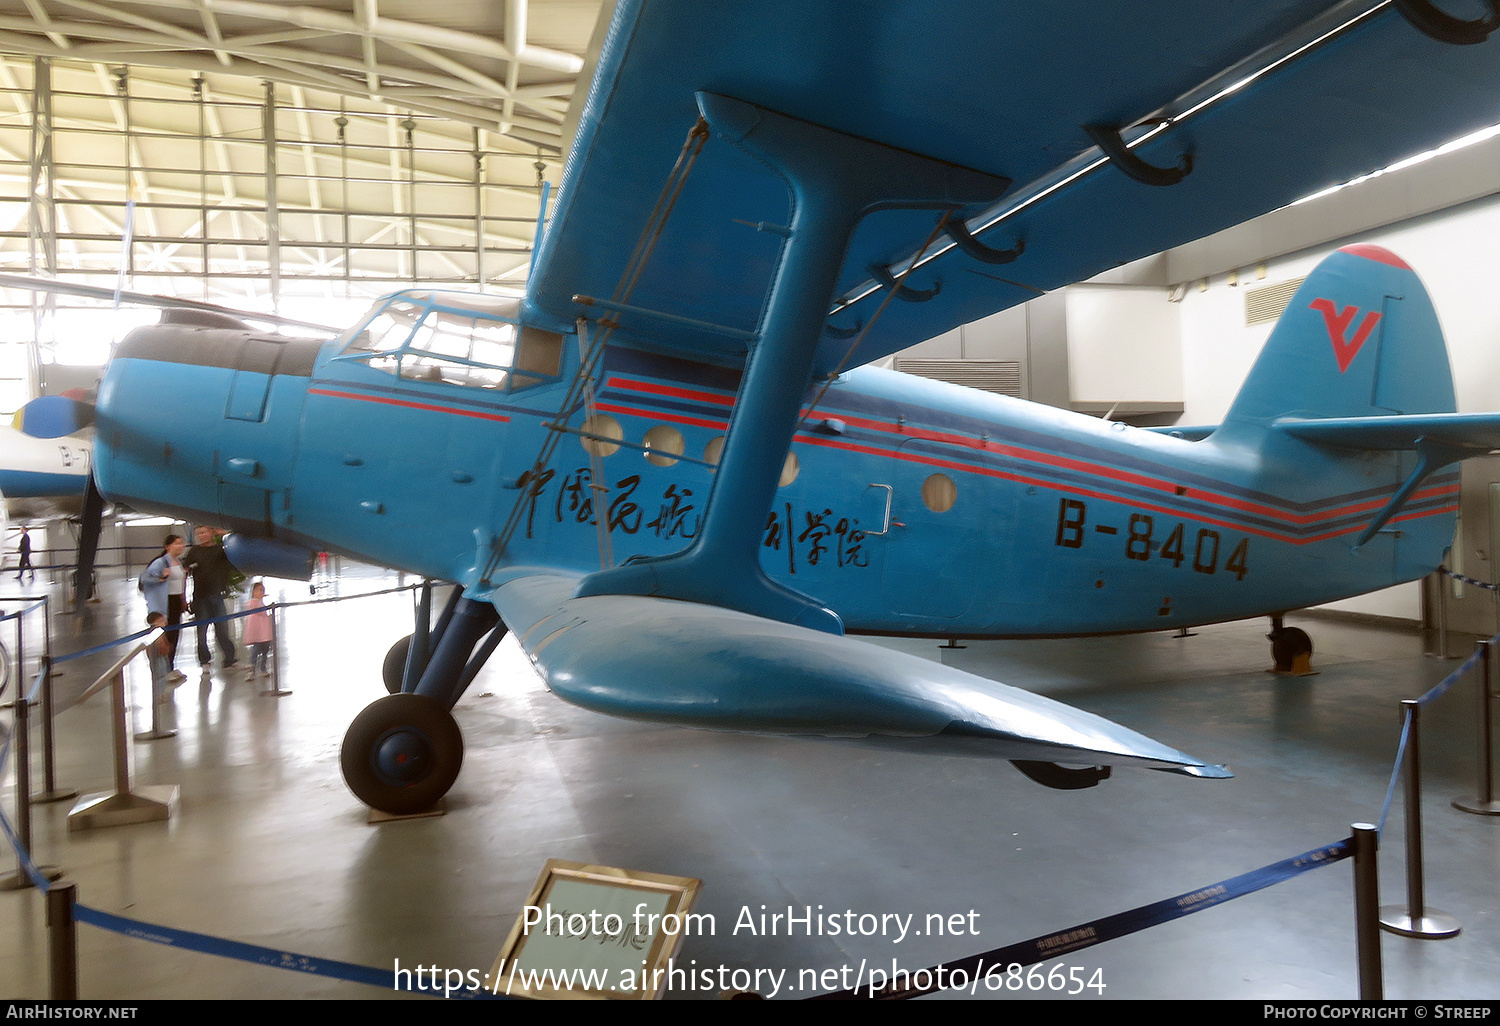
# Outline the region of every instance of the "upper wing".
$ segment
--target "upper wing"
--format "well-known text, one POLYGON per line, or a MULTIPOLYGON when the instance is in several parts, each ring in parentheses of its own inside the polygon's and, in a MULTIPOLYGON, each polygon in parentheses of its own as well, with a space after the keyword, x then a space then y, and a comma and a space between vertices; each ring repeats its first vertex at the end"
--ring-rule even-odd
POLYGON ((887 745, 1028 761, 1144 766, 1206 777, 1229 776, 1225 768, 1209 765, 1101 717, 937 663, 856 640, 702 604, 637 596, 574 597, 576 578, 516 569, 491 598, 552 691, 573 703, 612 715, 689 726, 750 732, 876 738, 887 745))
MULTIPOLYGON (((832 324, 845 331, 875 321, 851 354, 849 335, 825 337, 817 369, 862 363, 1118 264, 1197 238, 1500 120, 1500 36, 1468 47, 1442 43, 1417 30, 1388 0, 1264 0, 1206 4, 1192 0, 1139 0, 1126 4, 1045 4, 1022 0, 769 0, 704 4, 698 0, 621 0, 613 14, 530 287, 532 301, 558 318, 577 317, 574 294, 611 298, 696 115, 695 90, 728 95, 820 125, 1009 179, 1014 187, 993 209, 967 215, 967 228, 992 250, 1025 244, 1020 258, 1004 266, 981 262, 941 235, 926 251, 943 253, 911 273, 908 286, 942 291, 929 302, 893 302, 875 319, 885 295, 870 267, 901 273, 936 227, 931 214, 887 211, 866 218, 847 253, 832 324), (1137 151, 1146 162, 1169 167, 1191 152, 1192 172, 1170 188, 1142 184, 1111 165, 1084 126, 1125 127, 1130 142, 1161 121, 1170 124, 1137 151)), ((753 333, 785 239, 773 229, 790 223, 787 187, 766 168, 727 144, 711 140, 701 152, 629 305, 753 333)), ((703 355, 738 359, 744 337, 626 313, 620 330, 703 355)))

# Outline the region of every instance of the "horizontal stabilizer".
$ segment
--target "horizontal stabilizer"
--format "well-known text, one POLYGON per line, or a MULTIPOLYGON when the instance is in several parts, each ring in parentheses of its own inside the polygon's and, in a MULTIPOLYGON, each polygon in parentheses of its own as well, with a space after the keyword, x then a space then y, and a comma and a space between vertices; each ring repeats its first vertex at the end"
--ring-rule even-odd
POLYGON ((702 604, 632 596, 573 597, 577 581, 552 574, 517 577, 495 590, 493 601, 552 691, 571 703, 615 716, 705 728, 761 733, 867 738, 887 747, 1077 765, 1135 765, 1211 777, 1230 774, 1095 715, 934 662, 860 641, 702 604))
POLYGON ((1274 429, 1307 441, 1343 448, 1355 449, 1415 451, 1420 441, 1471 450, 1477 454, 1500 448, 1500 413, 1435 413, 1422 414, 1316 419, 1283 418, 1273 422, 1274 429))
POLYGON ((93 405, 65 396, 43 396, 30 401, 18 410, 13 419, 13 426, 23 433, 36 438, 56 438, 73 434, 94 423, 94 410, 93 405))

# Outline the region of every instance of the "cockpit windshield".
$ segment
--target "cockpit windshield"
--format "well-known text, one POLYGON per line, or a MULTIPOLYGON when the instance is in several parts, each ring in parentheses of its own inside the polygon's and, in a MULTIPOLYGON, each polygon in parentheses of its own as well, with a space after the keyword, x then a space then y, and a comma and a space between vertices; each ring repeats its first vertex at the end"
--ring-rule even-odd
POLYGON ((360 361, 407 379, 490 389, 521 388, 558 377, 563 336, 519 324, 519 299, 459 293, 403 292, 382 301, 336 359, 360 361))

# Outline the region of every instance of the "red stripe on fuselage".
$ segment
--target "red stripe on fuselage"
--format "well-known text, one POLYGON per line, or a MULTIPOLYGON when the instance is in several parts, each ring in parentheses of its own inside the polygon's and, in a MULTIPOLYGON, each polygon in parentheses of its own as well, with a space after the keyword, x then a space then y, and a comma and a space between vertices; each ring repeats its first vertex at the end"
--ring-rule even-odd
POLYGON ((499 422, 509 422, 509 416, 416 402, 386 397, 316 388, 309 388, 308 393, 312 394, 343 398, 443 413, 447 413, 499 422))
MULTIPOLYGON (((908 439, 918 439, 983 452, 1175 495, 1179 486, 1176 482, 1075 458, 958 434, 839 413, 838 418, 851 426, 908 439)), ((1153 510, 1262 536, 1302 544, 1359 530, 1357 526, 1303 540, 1161 506, 1144 504, 1132 498, 1080 489, 1062 482, 1052 482, 990 468, 840 441, 801 431, 798 442, 872 455, 898 458, 916 463, 1031 484, 1153 510)), ((1178 496, 1233 511, 1273 519, 1292 526, 1307 527, 1382 508, 1390 500, 1383 496, 1309 513, 1295 513, 1251 501, 1239 499, 1195 485, 1178 496)), ((624 390, 731 406, 732 398, 682 387, 610 377, 606 385, 624 390)), ((728 428, 726 423, 652 409, 638 409, 612 404, 597 404, 600 410, 721 430, 728 428)), ((1458 484, 1419 491, 1410 501, 1458 493, 1458 484)), ((806 407, 801 413, 805 418, 811 410, 806 407)))
POLYGON ((674 386, 663 385, 655 382, 640 381, 612 376, 605 381, 605 387, 707 402, 723 406, 732 406, 734 401, 733 397, 674 386))
MULTIPOLYGON (((806 437, 804 443, 881 456, 889 456, 920 464, 976 474, 1119 504, 1225 528, 1274 540, 1300 545, 1320 541, 1361 530, 1363 525, 1358 524, 1320 535, 1303 538, 1206 516, 1194 511, 1185 511, 1061 482, 1052 481, 997 469, 896 452, 829 439, 806 437)), ((1387 500, 1376 500, 1357 506, 1343 507, 1316 519, 1327 520, 1383 507, 1387 500)), ((1458 484, 1420 490, 1411 497, 1410 502, 1433 499, 1444 495, 1458 493, 1458 484)), ((1408 514, 1392 519, 1396 521, 1455 511, 1457 506, 1453 505, 1434 510, 1408 514)), ((1272 513, 1277 520, 1290 521, 1292 516, 1272 513)), ((1294 518, 1303 522, 1310 518, 1294 518)))
POLYGON ((727 422, 691 417, 679 414, 655 410, 647 411, 600 402, 595 404, 595 408, 600 411, 644 418, 685 424, 723 431, 727 429, 727 422))

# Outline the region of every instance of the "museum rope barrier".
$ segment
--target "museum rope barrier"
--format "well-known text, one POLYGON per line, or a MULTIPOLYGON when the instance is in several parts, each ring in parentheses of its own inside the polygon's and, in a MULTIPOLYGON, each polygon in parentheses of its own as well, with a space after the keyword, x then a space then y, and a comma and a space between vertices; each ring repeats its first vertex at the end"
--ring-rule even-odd
MULTIPOLYGON (((50 604, 47 598, 0 596, 0 605, 10 602, 29 603, 20 609, 0 616, 0 625, 9 620, 15 629, 9 649, 0 641, 0 694, 4 693, 12 679, 17 680, 17 694, 12 704, 14 731, 20 753, 17 769, 16 805, 22 844, 30 849, 30 808, 33 802, 49 802, 75 796, 77 792, 56 789, 52 722, 52 691, 49 679, 45 676, 50 652, 50 604), (38 691, 43 712, 43 751, 44 791, 34 795, 30 792, 30 710, 37 702, 38 691), (25 628, 28 614, 43 610, 43 653, 40 657, 38 673, 29 692, 23 690, 25 666, 25 628)), ((19 865, 17 872, 0 879, 0 890, 20 889, 32 885, 29 877, 19 865)), ((62 874, 49 868, 48 873, 54 879, 62 874)))
MULTIPOLYGON (((1418 709, 1439 699, 1476 667, 1483 667, 1478 686, 1480 709, 1479 803, 1487 809, 1471 809, 1463 798, 1453 804, 1464 811, 1486 811, 1494 806, 1490 773, 1491 647, 1500 643, 1500 634, 1480 643, 1467 660, 1417 699, 1403 701, 1403 726, 1378 825, 1354 824, 1351 837, 1188 893, 1056 932, 921 970, 903 971, 895 978, 887 977, 879 986, 869 978, 847 990, 820 996, 816 1000, 839 999, 901 1000, 949 989, 977 992, 982 980, 1014 978, 1022 980, 1027 990, 1042 990, 1051 986, 1047 974, 1013 974, 1052 958, 1174 920, 1285 881, 1313 869, 1355 856, 1356 925, 1361 999, 1380 999, 1383 991, 1378 938, 1370 936, 1382 929, 1415 939, 1450 937, 1460 932, 1452 916, 1426 907, 1422 876, 1418 727, 1418 709), (1406 771, 1406 850, 1408 905, 1379 907, 1374 857, 1404 767, 1406 771)), ((1500 589, 1444 570, 1446 574, 1491 590, 1500 589)))
POLYGON ((1445 567, 1439 567, 1439 573, 1455 580, 1493 592, 1500 592, 1500 585, 1481 581, 1450 570, 1445 567))
MULTIPOLYGON (((1405 763, 1411 782, 1417 760, 1415 710, 1440 698, 1477 665, 1487 668, 1481 683, 1481 706, 1488 706, 1489 647, 1500 640, 1500 635, 1480 644, 1468 660, 1418 699, 1402 702, 1407 714, 1379 825, 1353 824, 1351 836, 1228 879, 1100 919, 924 969, 889 972, 861 964, 854 988, 818 996, 814 1000, 902 1000, 950 989, 977 995, 982 980, 987 990, 1056 989, 1046 973, 1021 971, 1048 960, 1202 911, 1349 858, 1355 859, 1354 885, 1360 999, 1384 998, 1378 931, 1382 927, 1407 936, 1430 936, 1387 925, 1387 909, 1379 909, 1381 920, 1377 926, 1378 888, 1375 861, 1378 837, 1389 811, 1395 783, 1405 763)), ((72 932, 76 920, 131 937, 267 966, 396 989, 396 972, 263 947, 121 917, 77 903, 75 884, 52 884, 0 810, 0 829, 16 852, 21 868, 47 897, 52 954, 52 997, 76 998, 76 944, 72 932)), ((146 631, 55 659, 59 663, 137 640, 152 631, 146 631)), ((408 586, 381 591, 279 604, 285 606, 318 604, 410 590, 408 586)), ((480 989, 450 992, 446 997, 483 998, 507 997, 480 989)), ((8 760, 11 740, 16 731, 0 740, 0 773, 8 760)), ((1432 917, 1433 911, 1409 900, 1406 916, 1432 917)), ((181 624, 177 629, 236 618, 240 613, 181 624)), ((44 662, 31 691, 35 696, 49 672, 44 662)), ((1408 803, 1408 839, 1416 816, 1408 803)))
MULTIPOLYGON (((118 568, 122 567, 128 570, 134 566, 148 564, 155 555, 160 553, 161 545, 148 545, 144 546, 114 546, 102 547, 97 550, 101 554, 105 552, 124 552, 124 563, 95 563, 94 569, 118 568), (151 557, 141 560, 132 560, 129 555, 133 551, 150 553, 151 557)), ((27 570, 75 570, 77 565, 76 551, 72 549, 41 548, 33 550, 33 555, 39 558, 55 553, 71 561, 54 563, 31 563, 27 570)), ((12 563, 8 557, 0 568, 0 574, 20 571, 19 563, 12 563)))
MULTIPOLYGON (((1454 915, 1426 906, 1421 815, 1420 738, 1420 710, 1433 703, 1476 668, 1480 669, 1475 685, 1478 699, 1477 776, 1476 798, 1458 797, 1451 803, 1461 811, 1484 815, 1500 815, 1500 804, 1493 799, 1492 722, 1493 646, 1500 641, 1500 635, 1478 642, 1474 651, 1461 665, 1417 699, 1401 701, 1403 716, 1401 735, 1378 826, 1383 833, 1399 780, 1404 780, 1403 803, 1405 814, 1405 856, 1407 876, 1407 905, 1380 908, 1381 928, 1414 939, 1443 939, 1457 935, 1462 928, 1454 915)), ((1492 590, 1496 587, 1443 570, 1448 575, 1492 590)))
MULTIPOLYGON (((1030 980, 1013 971, 1190 915, 1288 880, 1355 855, 1355 840, 1352 836, 1232 878, 1136 908, 925 969, 888 974, 879 968, 872 971, 886 978, 878 987, 862 961, 855 987, 817 997, 812 1000, 904 1000, 952 988, 978 995, 983 980, 985 992, 997 989, 988 981, 1019 978, 1027 981, 1024 989, 1038 992, 1050 989, 1046 974, 1037 973, 1030 980)), ((1361 986, 1361 997, 1370 997, 1361 986)))
MULTIPOLYGON (((76 942, 73 933, 75 922, 82 922, 123 935, 170 946, 288 970, 394 989, 397 982, 394 969, 380 969, 234 941, 119 916, 78 903, 74 883, 54 884, 49 867, 38 867, 30 856, 29 829, 25 844, 1 810, 0 830, 17 855, 20 870, 38 890, 47 895, 51 953, 50 992, 54 999, 77 998, 76 942)), ((157 629, 153 628, 51 660, 52 665, 94 654, 142 639, 157 629)), ((278 603, 268 608, 311 605, 391 594, 417 587, 413 585, 329 598, 278 603)), ((18 712, 33 703, 50 678, 50 666, 44 661, 28 693, 17 697, 18 712)), ((12 741, 23 734, 25 715, 22 711, 16 728, 0 739, 0 775, 8 761, 12 741)), ((170 629, 181 629, 238 618, 254 611, 243 612, 187 622, 170 629)), ((448 996, 468 998, 506 998, 482 991, 454 993, 448 996)), ((30 785, 18 757, 18 794, 30 785)), ((22 615, 15 613, 0 617, 0 622, 22 615)))
POLYGON ((1424 633, 1429 631, 1436 636, 1436 650, 1426 653, 1441 659, 1452 658, 1447 651, 1448 630, 1447 625, 1448 588, 1442 585, 1444 577, 1488 591, 1500 598, 1500 585, 1483 581, 1455 572, 1444 566, 1439 566, 1428 579, 1436 582, 1435 594, 1437 607, 1435 611, 1436 628, 1431 628, 1426 625, 1432 617, 1424 607, 1424 633))

